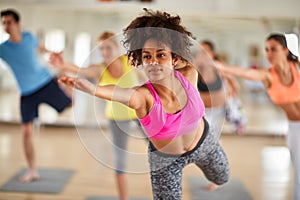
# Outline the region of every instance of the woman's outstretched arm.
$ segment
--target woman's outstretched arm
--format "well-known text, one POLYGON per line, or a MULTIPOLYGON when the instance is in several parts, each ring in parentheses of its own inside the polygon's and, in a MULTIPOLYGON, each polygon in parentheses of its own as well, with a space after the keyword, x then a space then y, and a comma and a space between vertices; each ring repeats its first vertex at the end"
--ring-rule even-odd
POLYGON ((119 102, 131 108, 136 110, 139 109, 144 106, 145 100, 145 95, 137 90, 137 88, 123 88, 116 85, 111 85, 99 86, 94 84, 86 79, 80 78, 75 78, 67 76, 62 76, 59 80, 60 83, 63 83, 69 86, 77 89, 81 91, 97 97, 102 99, 119 102))
POLYGON ((72 63, 66 62, 63 57, 62 52, 58 53, 52 53, 50 56, 50 57, 49 61, 52 66, 64 72, 69 72, 75 74, 76 74, 89 78, 93 78, 93 79, 97 80, 100 78, 102 71, 100 65, 94 64, 91 65, 86 68, 81 68, 78 66, 72 63))

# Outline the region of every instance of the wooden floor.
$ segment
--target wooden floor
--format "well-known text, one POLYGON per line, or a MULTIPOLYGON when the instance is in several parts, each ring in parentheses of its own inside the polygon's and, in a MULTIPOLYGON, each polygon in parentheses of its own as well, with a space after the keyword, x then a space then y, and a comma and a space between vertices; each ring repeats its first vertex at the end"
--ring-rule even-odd
MULTIPOLYGON (((42 199, 53 200, 84 200, 87 196, 94 195, 117 195, 114 179, 114 171, 105 162, 97 160, 92 148, 83 143, 82 137, 89 137, 88 134, 92 132, 92 129, 82 129, 77 131, 74 127, 64 127, 42 126, 39 133, 36 131, 36 148, 38 164, 41 167, 58 167, 76 170, 74 175, 61 194, 56 195, 42 194, 6 192, 0 192, 0 199, 15 200, 38 200, 42 199)), ((231 176, 242 181, 249 192, 255 200, 291 200, 292 185, 290 162, 285 144, 285 140, 284 136, 260 136, 256 135, 248 136, 243 136, 224 134, 221 138, 221 143, 225 150, 229 159, 231 171, 231 176)), ((22 153, 21 144, 20 129, 18 124, 14 124, 0 123, 0 184, 2 184, 15 174, 21 168, 25 166, 24 158, 22 153)), ((147 197, 151 199, 151 191, 149 173, 140 173, 136 174, 132 173, 129 174, 129 192, 131 196, 140 197, 147 197)), ((187 200, 191 199, 187 178, 191 176, 203 176, 202 172, 192 165, 184 168, 183 185, 183 199, 187 200)), ((129 149, 136 149, 143 152, 146 148, 146 142, 135 142, 130 138, 130 145, 129 149)), ((110 153, 105 145, 98 145, 98 150, 109 157, 110 153)), ((103 130, 103 137, 107 136, 106 130, 103 130)), ((134 163, 144 162, 137 159, 134 163)))

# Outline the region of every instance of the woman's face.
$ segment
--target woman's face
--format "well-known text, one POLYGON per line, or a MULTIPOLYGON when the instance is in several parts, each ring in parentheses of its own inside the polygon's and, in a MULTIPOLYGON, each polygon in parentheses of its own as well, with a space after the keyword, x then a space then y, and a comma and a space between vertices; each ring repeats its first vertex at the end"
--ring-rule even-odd
POLYGON ((265 48, 266 57, 270 64, 274 64, 278 59, 286 59, 289 51, 288 50, 288 49, 283 47, 279 42, 273 39, 271 39, 266 41, 265 48))
POLYGON ((146 73, 150 80, 160 80, 165 78, 171 74, 177 61, 177 59, 172 58, 171 50, 169 46, 161 43, 154 39, 148 39, 145 43, 142 50, 142 61, 143 67, 146 73))
POLYGON ((108 62, 112 62, 112 60, 119 56, 119 50, 117 45, 111 40, 107 39, 108 40, 101 40, 99 41, 99 45, 100 53, 105 62, 110 63, 108 62))

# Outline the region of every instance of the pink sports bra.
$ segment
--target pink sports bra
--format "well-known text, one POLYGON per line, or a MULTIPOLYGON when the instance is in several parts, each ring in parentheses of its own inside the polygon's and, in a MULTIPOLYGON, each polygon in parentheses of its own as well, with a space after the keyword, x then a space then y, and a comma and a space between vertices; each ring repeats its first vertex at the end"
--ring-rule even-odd
POLYGON ((162 104, 158 95, 149 80, 146 84, 154 98, 154 104, 148 115, 143 118, 139 119, 141 123, 144 128, 146 134, 150 139, 155 140, 169 140, 177 137, 191 132, 195 130, 199 125, 200 121, 204 114, 205 108, 203 102, 197 89, 179 72, 175 70, 175 76, 178 78, 186 92, 188 98, 186 106, 180 111, 174 114, 170 114, 165 112, 162 104))

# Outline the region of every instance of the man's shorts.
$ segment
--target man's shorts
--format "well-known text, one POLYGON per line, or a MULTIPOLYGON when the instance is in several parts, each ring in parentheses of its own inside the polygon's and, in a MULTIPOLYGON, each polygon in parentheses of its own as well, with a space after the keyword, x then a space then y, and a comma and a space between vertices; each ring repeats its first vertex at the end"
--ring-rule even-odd
POLYGON ((24 124, 30 122, 31 122, 36 118, 38 117, 38 107, 41 103, 45 103, 49 105, 54 108, 57 112, 61 112, 67 107, 71 104, 71 100, 62 90, 59 86, 56 79, 52 79, 50 82, 37 91, 32 94, 24 96, 21 96, 21 104, 20 102, 21 111, 22 123, 24 124))

